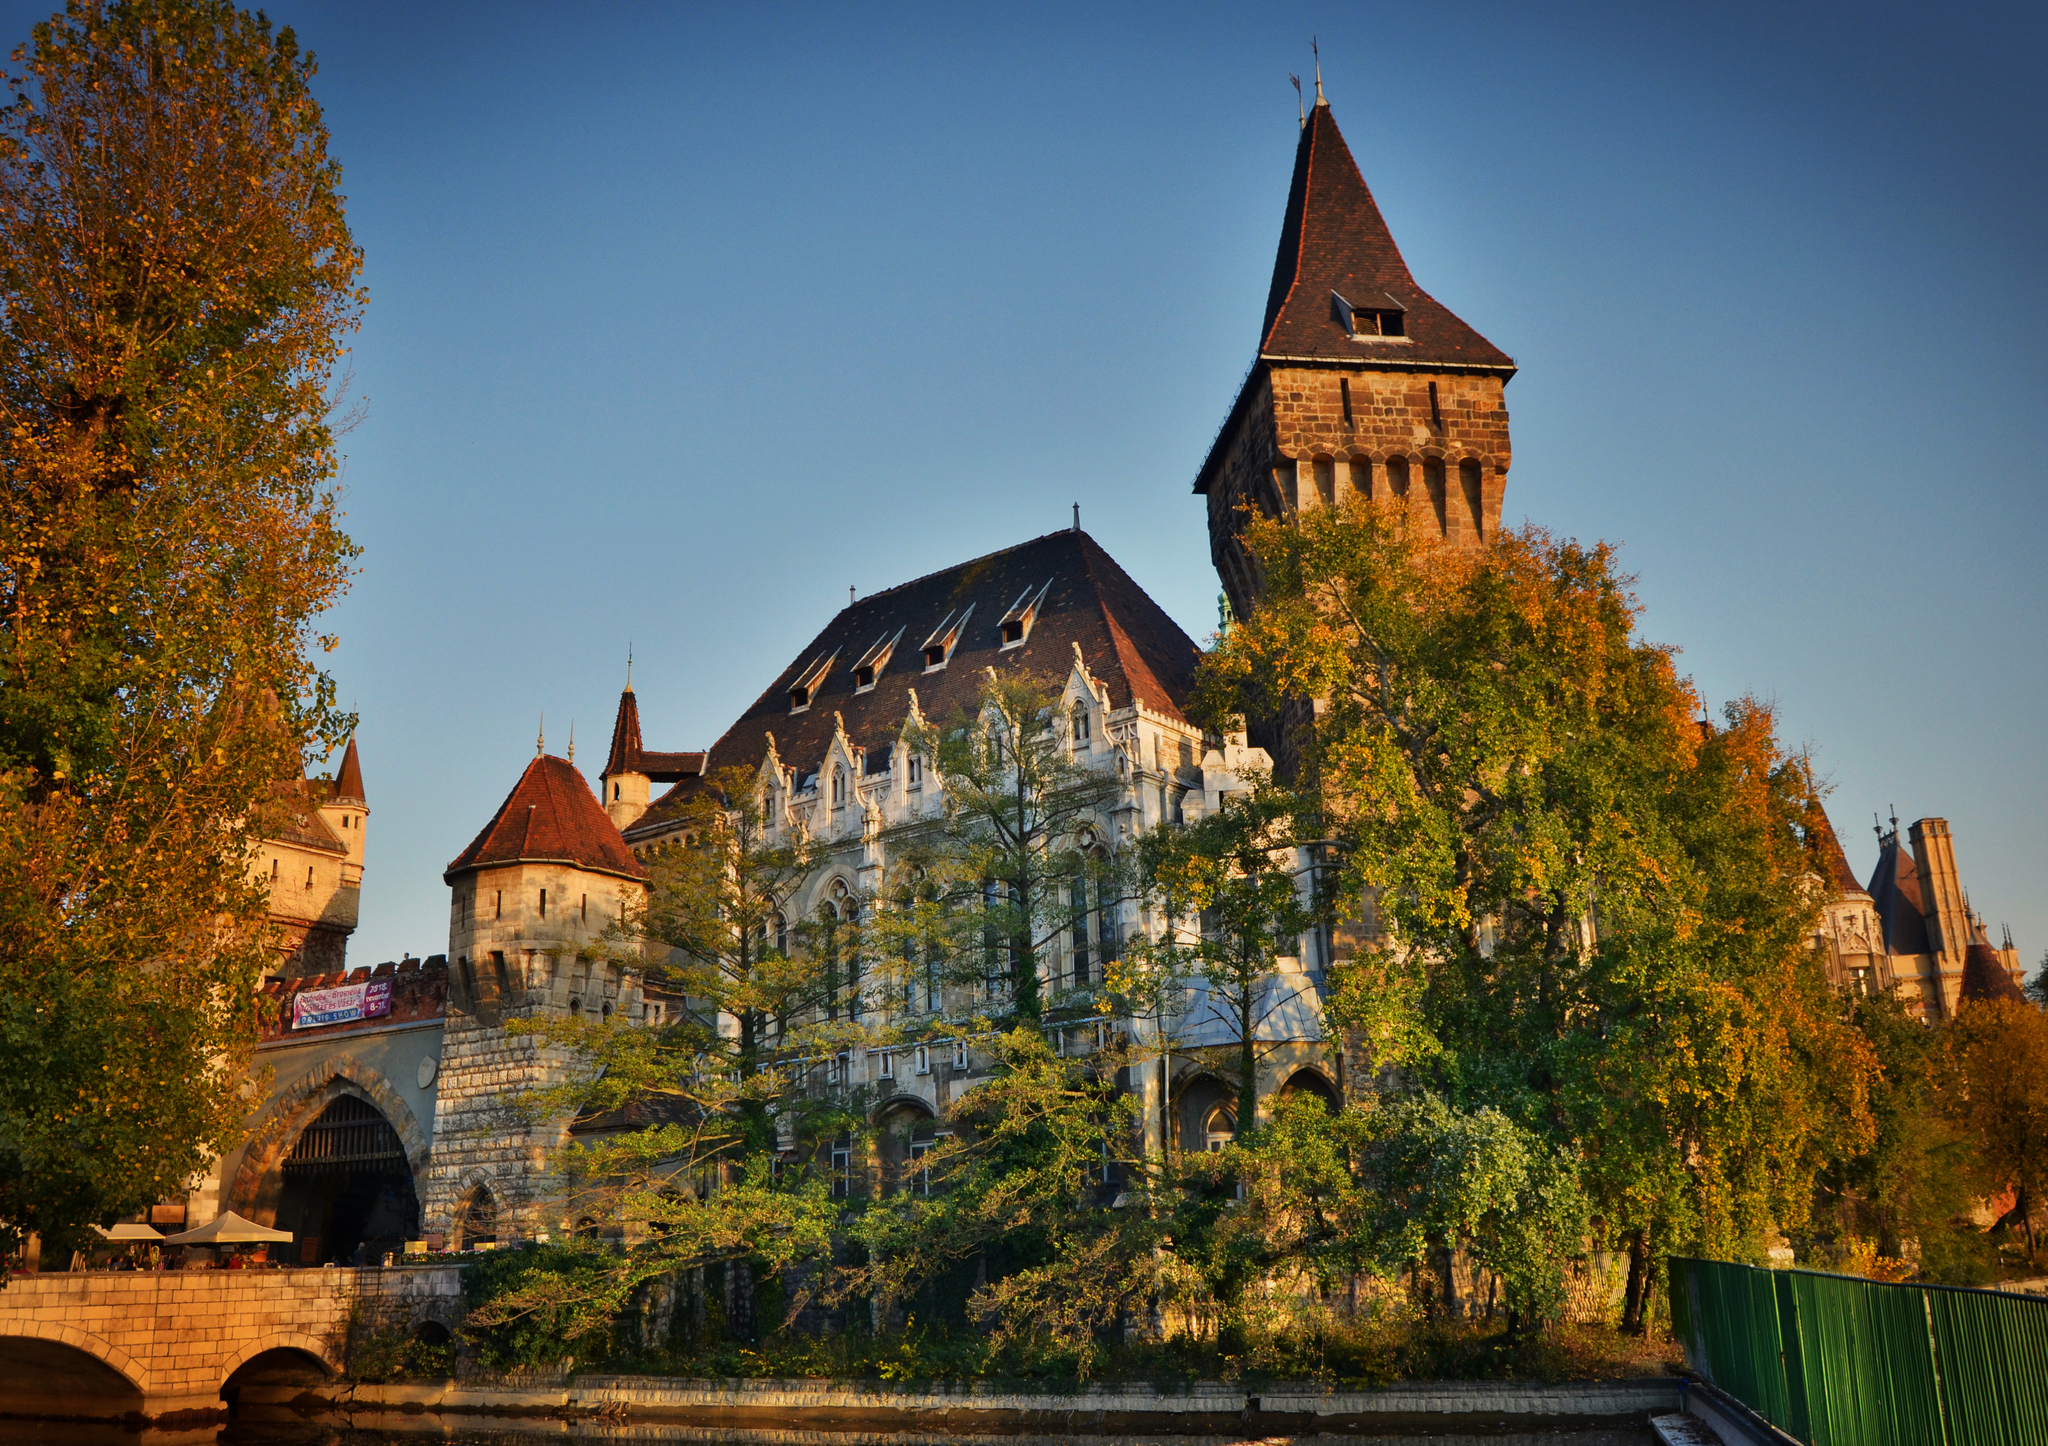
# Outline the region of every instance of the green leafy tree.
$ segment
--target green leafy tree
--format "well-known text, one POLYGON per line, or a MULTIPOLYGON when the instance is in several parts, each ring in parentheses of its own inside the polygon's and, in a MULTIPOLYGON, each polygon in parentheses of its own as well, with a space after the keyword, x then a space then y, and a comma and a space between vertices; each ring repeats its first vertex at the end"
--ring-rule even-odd
POLYGON ((1332 1018, 1374 1044, 1397 1092, 1429 1085, 1461 1113, 1490 1108, 1578 1159, 1598 1230, 1631 1249, 1630 1317, 1639 1321, 1657 1254, 1672 1247, 1752 1252, 1769 1225, 1798 1223, 1829 1149, 1861 1145, 1869 1055, 1838 1015, 1805 940, 1818 906, 1799 834, 1805 771, 1777 742, 1769 710, 1741 701, 1720 730, 1701 725, 1698 701, 1666 650, 1635 636, 1636 604, 1608 549, 1557 541, 1534 529, 1504 534, 1483 550, 1450 549, 1415 537, 1382 509, 1366 504, 1250 523, 1246 536, 1266 587, 1259 607, 1227 632, 1203 672, 1206 709, 1276 717, 1295 700, 1317 699, 1314 727, 1303 732, 1298 781, 1339 850, 1337 888, 1363 938, 1333 970, 1332 1018))
POLYGON ((616 1232, 624 1247, 562 1264, 545 1260, 497 1292, 476 1322, 498 1332, 531 1330, 539 1321, 566 1344, 606 1332, 647 1282, 716 1265, 731 1274, 728 1326, 740 1340, 755 1337, 755 1288, 772 1279, 797 1303, 813 1270, 831 1259, 833 1234, 846 1207, 830 1175, 829 1140, 860 1125, 859 1101, 823 1087, 831 1059, 868 1042, 865 1026, 834 1007, 842 1000, 841 952, 856 946, 837 923, 793 921, 791 898, 820 862, 815 844, 768 828, 758 780, 750 770, 729 767, 708 778, 677 815, 684 841, 653 852, 647 905, 605 932, 597 951, 683 1002, 675 1017, 658 1027, 553 1015, 512 1022, 509 1029, 561 1050, 569 1062, 556 1083, 522 1097, 521 1110, 535 1119, 594 1118, 606 1127, 558 1151, 556 1166, 571 1192, 570 1210, 616 1232))
POLYGON ((69 1231, 174 1193, 238 1135, 257 1016, 255 988, 268 954, 265 895, 251 878, 251 847, 299 803, 279 790, 346 731, 311 653, 333 644, 314 625, 344 586, 353 548, 337 526, 330 410, 337 366, 364 299, 307 53, 261 17, 206 0, 78 3, 41 25, 14 55, 13 100, 0 117, 0 701, 0 1231, 40 1230, 60 1249, 69 1231))
MULTIPOLYGON (((1005 996, 989 1010, 1035 1023, 1047 1009, 1040 970, 1058 959, 1058 941, 1074 929, 1080 890, 1114 906, 1122 894, 1118 861, 1093 834, 1102 808, 1116 798, 1123 784, 1117 773, 1078 760, 1075 715, 1062 709, 1059 685, 1033 676, 988 672, 972 711, 961 710, 937 725, 914 726, 910 739, 942 784, 942 811, 937 819, 908 825, 890 842, 907 907, 877 917, 877 927, 918 950, 937 952, 955 982, 985 982, 1005 996)), ((904 958, 904 949, 883 944, 879 952, 892 959, 904 958)))
POLYGON ((1141 992, 1141 976, 1178 988, 1197 983, 1235 1034, 1238 1095, 1235 1116, 1240 1133, 1255 1129, 1258 1121, 1258 1032, 1281 955, 1296 952, 1302 933, 1318 920, 1316 901, 1297 873, 1294 823, 1299 807, 1296 797, 1262 779, 1243 794, 1225 799, 1220 810, 1187 826, 1156 829, 1140 842, 1138 869, 1145 893, 1158 903, 1165 922, 1157 938, 1134 941, 1128 951, 1132 966, 1118 974, 1127 995, 1141 992))

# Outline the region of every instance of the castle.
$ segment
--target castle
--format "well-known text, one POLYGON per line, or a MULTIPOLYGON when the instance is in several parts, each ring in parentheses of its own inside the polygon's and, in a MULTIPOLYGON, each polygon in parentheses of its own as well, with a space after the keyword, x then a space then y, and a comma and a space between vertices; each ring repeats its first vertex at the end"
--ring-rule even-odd
MULTIPOLYGON (((848 603, 705 750, 650 751, 629 674, 595 792, 572 760, 537 749, 495 813, 445 870, 450 899, 447 954, 347 972, 340 956, 362 871, 363 783, 353 744, 334 783, 309 782, 308 826, 272 848, 273 905, 296 953, 270 986, 283 1012, 258 1050, 273 1077, 246 1144, 220 1163, 195 1202, 293 1229, 303 1261, 381 1252, 415 1235, 454 1246, 530 1237, 565 1227, 545 1175, 550 1148, 591 1122, 532 1128, 503 1115, 509 1093, 552 1077, 560 1061, 504 1028, 507 1019, 553 1013, 658 1024, 690 1005, 636 968, 601 961, 585 947, 647 897, 649 853, 681 836, 684 806, 714 771, 737 765, 759 777, 771 826, 816 841, 826 857, 787 901, 787 923, 829 914, 875 892, 890 864, 893 832, 934 813, 940 785, 905 741, 906 730, 971 703, 987 670, 1055 678, 1076 761, 1115 783, 1085 829, 1092 848, 1124 850, 1154 827, 1201 818, 1273 760, 1245 734, 1209 735, 1187 716, 1200 649, 1077 524, 848 603)), ((1249 610, 1258 590, 1237 536, 1247 506, 1272 516, 1370 498, 1449 547, 1482 547, 1498 533, 1512 449, 1504 393, 1515 363, 1416 284, 1317 86, 1317 104, 1303 119, 1274 270, 1251 368, 1193 482, 1208 509, 1211 558, 1233 609, 1249 610)), ((1831 903, 1815 940, 1838 987, 1869 990, 1895 985, 1932 1020, 1967 993, 2012 990, 2017 956, 1992 950, 1964 904, 1945 823, 1915 823, 1909 860, 1894 828, 1870 888, 1858 886, 1816 801, 1807 837, 1831 903)), ((1061 1047, 1085 1051, 1111 1031, 1163 1046, 1128 1085, 1141 1099, 1147 1150, 1212 1149, 1235 1134, 1234 1023, 1199 990, 1180 1013, 1156 1021, 1054 1016, 1061 1047)), ((916 1017, 919 1043, 849 1056, 839 1080, 870 1098, 882 1150, 913 1156, 943 1129, 947 1106, 991 1068, 965 1023, 978 1003, 967 986, 938 985, 866 1007, 916 1017)), ((1345 1053, 1321 1029, 1323 974, 1342 942, 1315 931, 1299 939, 1257 1004, 1258 1094, 1344 1095, 1345 1053)), ((1041 963, 1048 985, 1084 992, 1135 933, 1157 925, 1126 899, 1076 890, 1073 927, 1041 963)))

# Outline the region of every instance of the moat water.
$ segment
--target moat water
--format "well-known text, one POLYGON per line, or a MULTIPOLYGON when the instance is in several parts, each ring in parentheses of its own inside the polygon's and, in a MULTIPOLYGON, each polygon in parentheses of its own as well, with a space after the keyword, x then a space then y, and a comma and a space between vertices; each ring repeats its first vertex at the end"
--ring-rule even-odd
POLYGON ((128 1430, 114 1425, 0 1420, 0 1446, 424 1446, 430 1441, 453 1446, 538 1446, 541 1439, 596 1443, 741 1443, 745 1446, 1067 1446, 1342 1446, 1346 1443, 1425 1446, 1656 1446, 1657 1436, 1647 1426, 1535 1429, 1505 1423, 1497 1430, 1479 1430, 1464 1421, 1439 1431, 1411 1428, 1381 1433, 1278 1435, 1240 1434, 1126 1434, 999 1432, 974 1434, 871 1430, 702 1428, 669 1422, 631 1422, 602 1419, 379 1413, 302 1415, 280 1408, 244 1415, 225 1425, 189 1430, 128 1430))

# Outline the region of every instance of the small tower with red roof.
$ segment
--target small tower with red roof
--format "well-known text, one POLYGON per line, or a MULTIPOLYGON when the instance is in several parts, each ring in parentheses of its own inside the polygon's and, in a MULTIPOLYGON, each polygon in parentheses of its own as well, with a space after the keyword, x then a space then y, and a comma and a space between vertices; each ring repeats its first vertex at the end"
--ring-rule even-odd
POLYGON ((538 751, 495 814, 443 874, 451 892, 449 944, 450 998, 435 1107, 435 1148, 422 1204, 427 1230, 456 1243, 525 1238, 549 1228, 539 1160, 558 1130, 526 1127, 505 1117, 505 1104, 519 1090, 552 1082, 558 1063, 531 1040, 506 1033, 509 1019, 551 1014, 636 1026, 647 1022, 640 973, 628 949, 602 935, 635 912, 647 896, 646 872, 571 761, 538 751))

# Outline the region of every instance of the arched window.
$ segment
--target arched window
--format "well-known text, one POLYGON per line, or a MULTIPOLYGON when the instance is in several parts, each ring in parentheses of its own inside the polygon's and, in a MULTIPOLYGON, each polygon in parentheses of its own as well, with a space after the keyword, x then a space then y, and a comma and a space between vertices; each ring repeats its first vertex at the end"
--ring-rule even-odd
POLYGON ((1317 496, 1322 506, 1334 509, 1337 500, 1335 466, 1334 458, 1320 456, 1313 459, 1312 468, 1317 496))
POLYGON ((832 772, 831 791, 832 804, 836 807, 843 806, 846 801, 846 772, 843 766, 835 765, 832 772))
POLYGON ((1467 458, 1459 463, 1459 474, 1461 487, 1474 539, 1483 540, 1483 499, 1481 466, 1477 460, 1467 458))
POLYGON ((1438 458, 1424 458, 1423 471, 1426 491, 1434 514, 1440 537, 1448 535, 1448 521, 1444 462, 1438 458))
POLYGON ((1218 1105, 1209 1112, 1204 1122, 1204 1149, 1210 1153, 1219 1152, 1235 1141, 1236 1123, 1233 1109, 1227 1105, 1218 1105))
POLYGON ((1354 455, 1349 462, 1349 481, 1352 494, 1359 499, 1370 500, 1373 494, 1372 483, 1372 464, 1369 457, 1362 455, 1354 455))
POLYGON ((498 1238, 498 1208, 491 1191, 479 1184, 472 1191, 465 1201, 459 1221, 459 1248, 472 1249, 480 1244, 495 1244, 498 1238))
POLYGON ((1085 704, 1078 702, 1073 705, 1071 735, 1076 752, 1087 750, 1091 736, 1091 726, 1089 712, 1085 704))
POLYGON ((1389 493, 1396 499, 1404 500, 1408 497, 1410 477, 1410 465, 1406 456, 1389 456, 1385 464, 1385 469, 1389 493))

